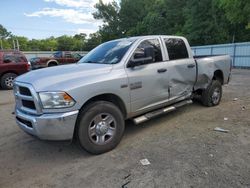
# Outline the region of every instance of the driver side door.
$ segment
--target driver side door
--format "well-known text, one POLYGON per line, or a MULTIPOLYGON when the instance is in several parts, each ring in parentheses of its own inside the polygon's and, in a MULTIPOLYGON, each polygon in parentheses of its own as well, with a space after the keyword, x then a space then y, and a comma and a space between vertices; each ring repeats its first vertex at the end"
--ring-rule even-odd
POLYGON ((158 107, 162 104, 163 101, 167 100, 169 96, 168 89, 168 85, 165 74, 168 72, 163 61, 162 52, 162 45, 157 37, 151 39, 143 40, 137 47, 130 59, 128 64, 132 64, 132 66, 127 67, 126 70, 128 76, 130 91, 131 108, 131 112, 136 113, 134 114, 139 114, 158 107), (137 64, 133 66, 133 63, 137 64))

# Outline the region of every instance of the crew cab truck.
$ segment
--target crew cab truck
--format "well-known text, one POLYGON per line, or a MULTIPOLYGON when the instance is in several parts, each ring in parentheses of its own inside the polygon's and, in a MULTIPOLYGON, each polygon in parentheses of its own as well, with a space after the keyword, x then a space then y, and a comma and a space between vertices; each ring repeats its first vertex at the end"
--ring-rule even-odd
POLYGON ((75 63, 81 59, 82 57, 80 54, 66 51, 57 51, 59 52, 55 52, 51 57, 35 57, 30 59, 31 67, 33 70, 48 67, 60 65, 64 65, 68 64, 75 63))
POLYGON ((13 82, 15 78, 19 75, 23 74, 29 71, 30 67, 30 66, 26 58, 22 52, 15 50, 0 50, 0 82, 1 88, 6 89, 12 89, 13 87, 13 82))
POLYGON ((222 85, 229 82, 231 67, 231 58, 226 55, 193 57, 192 52, 187 40, 183 37, 169 36, 143 36, 115 40, 104 43, 94 49, 85 56, 76 64, 68 65, 33 71, 16 79, 14 92, 16 100, 15 116, 17 124, 26 132, 36 136, 41 139, 52 140, 69 140, 76 138, 81 146, 90 153, 97 154, 106 152, 116 147, 122 138, 126 119, 131 119, 137 124, 141 123, 158 115, 170 112, 184 105, 191 103, 194 96, 200 95, 204 105, 211 107, 219 104, 222 96, 222 85))

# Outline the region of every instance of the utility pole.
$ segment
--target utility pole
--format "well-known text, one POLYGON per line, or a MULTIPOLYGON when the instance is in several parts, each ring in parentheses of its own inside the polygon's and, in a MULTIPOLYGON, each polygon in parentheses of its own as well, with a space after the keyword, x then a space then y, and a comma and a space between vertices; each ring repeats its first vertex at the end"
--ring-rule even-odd
POLYGON ((2 38, 1 40, 0 38, 0 45, 2 51, 3 49, 2 38))
POLYGON ((16 41, 17 49, 19 52, 19 42, 17 38, 16 41))
POLYGON ((14 38, 13 41, 13 48, 15 51, 16 48, 14 38))

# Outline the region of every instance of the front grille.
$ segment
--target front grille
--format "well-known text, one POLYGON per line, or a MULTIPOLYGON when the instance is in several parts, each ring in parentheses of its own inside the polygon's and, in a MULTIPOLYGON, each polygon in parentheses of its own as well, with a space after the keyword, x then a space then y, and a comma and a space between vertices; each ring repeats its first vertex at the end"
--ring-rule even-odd
POLYGON ((31 122, 18 117, 16 117, 17 120, 22 123, 31 128, 33 127, 31 122))
POLYGON ((24 87, 19 87, 19 91, 21 95, 30 96, 32 96, 30 90, 28 88, 24 87))
POLYGON ((22 101, 22 105, 27 108, 29 108, 35 110, 36 110, 36 109, 35 105, 33 101, 23 100, 22 101))
POLYGON ((16 107, 17 109, 29 114, 33 114, 35 115, 42 114, 42 113, 38 99, 38 95, 30 84, 15 82, 14 85, 14 90, 16 101, 16 107))

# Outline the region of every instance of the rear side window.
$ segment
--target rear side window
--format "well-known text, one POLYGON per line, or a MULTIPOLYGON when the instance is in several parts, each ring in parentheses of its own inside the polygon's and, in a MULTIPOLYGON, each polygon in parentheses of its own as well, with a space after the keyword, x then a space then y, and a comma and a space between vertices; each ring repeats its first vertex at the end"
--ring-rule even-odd
POLYGON ((14 63, 17 63, 18 62, 16 56, 13 54, 4 54, 3 58, 3 62, 6 63, 12 63, 10 62, 14 63))
POLYGON ((12 53, 14 54, 10 53, 5 53, 7 54, 4 54, 3 58, 3 62, 6 63, 13 63, 26 62, 26 58, 20 54, 18 53, 12 53))
POLYGON ((65 58, 72 58, 72 54, 70 53, 65 53, 65 58))
POLYGON ((174 38, 170 38, 168 39, 164 39, 167 49, 169 56, 169 60, 173 60, 182 59, 188 58, 188 52, 185 44, 183 40, 181 39, 174 38))

